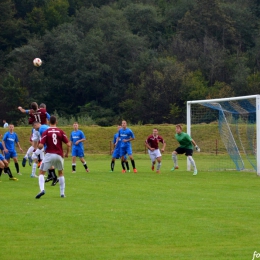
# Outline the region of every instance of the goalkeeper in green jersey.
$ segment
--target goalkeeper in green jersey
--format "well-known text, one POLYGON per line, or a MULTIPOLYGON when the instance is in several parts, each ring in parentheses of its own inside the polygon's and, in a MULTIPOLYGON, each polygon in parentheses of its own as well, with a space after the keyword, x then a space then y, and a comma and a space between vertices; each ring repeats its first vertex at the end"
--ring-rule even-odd
POLYGON ((174 167, 170 170, 173 171, 179 168, 178 165, 177 154, 185 154, 189 160, 189 161, 193 167, 194 170, 193 175, 197 175, 197 170, 195 162, 192 156, 193 152, 193 145, 198 152, 200 152, 200 148, 197 146, 195 142, 187 133, 183 132, 182 131, 182 126, 179 124, 177 124, 176 127, 176 132, 175 137, 178 142, 179 142, 180 146, 172 152, 172 157, 174 165, 174 167))

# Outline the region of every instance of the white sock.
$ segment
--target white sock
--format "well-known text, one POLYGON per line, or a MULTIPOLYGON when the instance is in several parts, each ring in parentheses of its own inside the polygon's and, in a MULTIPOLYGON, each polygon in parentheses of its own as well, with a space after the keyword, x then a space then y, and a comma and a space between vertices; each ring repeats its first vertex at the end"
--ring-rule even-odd
POLYGON ((34 161, 32 168, 32 176, 35 176, 37 165, 34 161))
POLYGON ((44 189, 45 179, 44 181, 44 176, 45 175, 41 174, 39 176, 39 186, 41 191, 45 190, 44 189))
POLYGON ((178 166, 177 154, 173 153, 172 154, 172 159, 174 163, 174 166, 178 166))
POLYGON ((193 156, 188 156, 188 158, 190 162, 194 169, 195 170, 196 170, 196 166, 195 162, 192 157, 193 156))
POLYGON ((59 177, 60 192, 60 195, 64 195, 65 189, 65 178, 66 177, 63 176, 59 177))
POLYGON ((157 164, 157 170, 160 170, 161 164, 161 162, 157 164))
POLYGON ((33 145, 32 147, 31 145, 28 149, 24 158, 26 158, 27 159, 32 153, 34 149, 33 145))
POLYGON ((41 149, 40 152, 40 157, 42 161, 44 158, 44 149, 41 149))

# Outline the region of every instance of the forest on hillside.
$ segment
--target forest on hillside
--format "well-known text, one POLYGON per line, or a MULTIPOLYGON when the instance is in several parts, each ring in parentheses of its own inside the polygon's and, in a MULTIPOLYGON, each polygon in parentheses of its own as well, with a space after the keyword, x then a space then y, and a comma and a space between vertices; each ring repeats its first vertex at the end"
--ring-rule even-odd
POLYGON ((18 105, 28 108, 31 102, 46 103, 48 112, 57 113, 63 117, 82 117, 102 126, 114 125, 123 118, 134 124, 152 124, 185 122, 186 114, 186 101, 191 100, 260 94, 260 1, 253 0, 124 0, 0 0, 0 119, 7 119, 8 122, 21 123, 24 117, 17 109, 18 105), (35 67, 32 62, 37 56, 43 60, 42 67, 35 67))

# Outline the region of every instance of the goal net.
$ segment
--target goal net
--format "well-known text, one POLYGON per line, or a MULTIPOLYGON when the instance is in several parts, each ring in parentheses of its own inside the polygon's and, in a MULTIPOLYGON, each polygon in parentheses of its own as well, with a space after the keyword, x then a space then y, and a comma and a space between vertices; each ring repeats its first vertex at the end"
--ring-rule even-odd
MULTIPOLYGON (((197 162, 196 160, 197 168, 201 171, 207 171, 236 170, 241 171, 243 170, 256 171, 259 176, 260 174, 260 95, 255 95, 251 96, 237 97, 230 98, 188 101, 187 104, 187 132, 197 143, 201 149, 201 153, 197 162)), ((190 167, 187 161, 188 165, 188 171, 190 167)))

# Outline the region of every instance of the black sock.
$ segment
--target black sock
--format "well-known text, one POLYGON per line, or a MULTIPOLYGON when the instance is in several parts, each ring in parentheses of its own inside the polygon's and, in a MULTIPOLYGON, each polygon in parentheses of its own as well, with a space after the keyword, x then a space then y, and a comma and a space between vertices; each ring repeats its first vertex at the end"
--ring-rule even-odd
POLYGON ((124 161, 121 161, 121 163, 123 170, 125 170, 124 161))
POLYGON ((38 162, 41 162, 42 161, 39 153, 38 158, 38 162))
POLYGON ((53 169, 52 172, 54 178, 57 179, 58 178, 55 172, 55 169, 53 169))
POLYGON ((0 178, 2 174, 2 170, 4 169, 0 168, 0 178))
POLYGON ((4 171, 10 176, 8 177, 13 178, 13 176, 9 167, 3 168, 7 171, 4 171))
POLYGON ((57 180, 57 176, 55 172, 55 169, 50 169, 50 173, 51 173, 53 179, 56 180, 57 180))
POLYGON ((17 173, 19 173, 19 166, 18 162, 14 164, 16 165, 15 166, 17 173))
MULTIPOLYGON (((48 171, 48 175, 47 179, 53 179, 54 177, 53 173, 54 169, 49 169, 48 171)), ((54 174, 55 174, 55 173, 54 172, 54 174)))
POLYGON ((111 161, 111 171, 114 171, 115 161, 111 161))
POLYGON ((75 171, 76 171, 76 165, 72 165, 72 170, 75 171))
POLYGON ((133 158, 131 161, 131 163, 134 170, 135 168, 135 162, 133 158))
POLYGON ((84 168, 87 169, 88 168, 86 163, 87 162, 83 163, 84 168))
POLYGON ((125 161, 126 167, 128 171, 129 169, 129 165, 128 161, 125 161))
POLYGON ((49 168, 48 173, 47 179, 51 179, 52 178, 52 174, 51 173, 49 168))

